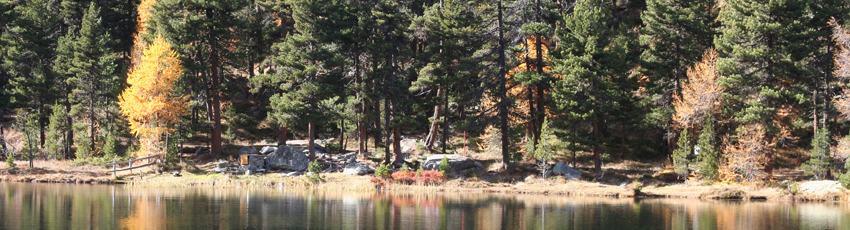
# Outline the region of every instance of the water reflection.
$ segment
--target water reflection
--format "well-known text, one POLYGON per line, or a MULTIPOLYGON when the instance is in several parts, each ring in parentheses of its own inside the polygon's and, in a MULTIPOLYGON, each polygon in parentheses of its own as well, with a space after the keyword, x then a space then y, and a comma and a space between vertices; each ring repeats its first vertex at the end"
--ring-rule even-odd
POLYGON ((118 186, 0 183, 0 229, 114 229, 243 229, 247 228, 326 229, 846 229, 850 228, 850 206, 843 204, 760 202, 733 202, 661 199, 653 200, 603 199, 521 195, 360 193, 326 192, 311 192, 269 189, 143 189, 118 186))

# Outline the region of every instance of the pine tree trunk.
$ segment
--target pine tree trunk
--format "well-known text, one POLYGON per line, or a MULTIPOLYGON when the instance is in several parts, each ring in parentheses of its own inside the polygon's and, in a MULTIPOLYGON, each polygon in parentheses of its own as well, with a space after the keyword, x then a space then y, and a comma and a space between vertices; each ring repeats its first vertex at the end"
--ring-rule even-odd
POLYGON ((380 99, 375 101, 374 106, 374 111, 376 115, 375 118, 375 130, 377 130, 375 133, 374 145, 376 150, 376 152, 380 145, 380 144, 383 140, 382 141, 383 137, 382 135, 383 131, 381 120, 381 116, 382 112, 380 108, 380 99))
MULTIPOLYGON (((442 145, 442 153, 445 154, 447 153, 448 137, 449 133, 448 132, 449 120, 448 122, 448 117, 447 115, 444 119, 443 124, 442 145)), ((444 93, 444 105, 445 113, 448 114, 448 92, 444 93)))
POLYGON ((211 37, 210 43, 211 51, 210 55, 211 63, 211 83, 209 86, 209 96, 211 99, 212 117, 211 148, 210 155, 217 156, 221 154, 222 141, 221 136, 221 116, 220 99, 217 90, 217 85, 219 84, 218 69, 219 66, 217 49, 214 41, 211 37))
MULTIPOLYGON (((94 96, 95 92, 94 91, 95 89, 93 84, 93 80, 92 78, 90 82, 89 80, 89 90, 90 88, 89 97, 89 114, 90 136, 90 149, 91 151, 95 151, 95 142, 96 138, 95 131, 95 125, 94 96)), ((91 156, 91 154, 88 155, 91 156)))
POLYGON ((279 125, 278 128, 278 146, 285 145, 287 140, 286 137, 286 127, 283 125, 279 125))
POLYGON ((400 132, 400 128, 399 127, 395 127, 394 129, 393 127, 393 152, 395 155, 395 161, 399 162, 404 161, 404 159, 402 151, 400 142, 401 140, 400 132))
POLYGON ((309 155, 308 156, 310 161, 314 161, 316 159, 315 152, 315 127, 314 127, 312 122, 308 122, 308 151, 309 155))
POLYGON ((344 119, 340 119, 340 136, 339 145, 340 147, 339 152, 340 154, 344 154, 345 152, 344 139, 345 141, 345 123, 344 119))
MULTIPOLYGON (((430 151, 433 147, 434 141, 435 143, 438 128, 439 120, 441 113, 442 107, 439 103, 436 105, 434 107, 433 119, 429 131, 429 133, 426 138, 425 143, 425 148, 430 151)), ((442 86, 437 89, 436 97, 438 100, 441 99, 442 93, 442 86)))
MULTIPOLYGON (((602 170, 601 169, 601 143, 596 143, 596 147, 595 145, 592 150, 594 162, 594 169, 597 174, 601 174, 602 170)), ((601 129, 602 125, 601 122, 601 118, 597 115, 597 119, 598 120, 593 122, 593 135, 595 142, 599 142, 601 138, 601 129)))
POLYGON ((500 121, 502 157, 503 162, 502 169, 507 170, 511 169, 509 150, 509 145, 508 108, 506 103, 507 98, 506 94, 507 94, 506 84, 507 80, 506 76, 505 44, 504 43, 503 30, 502 1, 498 0, 498 16, 499 54, 499 58, 498 62, 499 68, 499 95, 500 99, 498 108, 499 112, 500 121))
MULTIPOLYGON (((65 102, 66 118, 66 123, 67 131, 66 129, 65 150, 65 159, 70 159, 71 157, 71 151, 72 147, 74 144, 74 139, 73 141, 74 135, 73 129, 72 127, 73 121, 71 116, 69 116, 71 110, 71 106, 70 102, 67 98, 64 102, 65 102)), ((67 89, 68 95, 70 95, 70 89, 71 88, 67 89)))
POLYGON ((385 126, 385 130, 387 138, 385 142, 385 147, 384 145, 385 153, 385 164, 390 164, 391 162, 391 156, 390 147, 391 143, 392 129, 390 124, 391 116, 391 110, 389 106, 389 100, 386 96, 384 99, 384 121, 386 122, 385 126))

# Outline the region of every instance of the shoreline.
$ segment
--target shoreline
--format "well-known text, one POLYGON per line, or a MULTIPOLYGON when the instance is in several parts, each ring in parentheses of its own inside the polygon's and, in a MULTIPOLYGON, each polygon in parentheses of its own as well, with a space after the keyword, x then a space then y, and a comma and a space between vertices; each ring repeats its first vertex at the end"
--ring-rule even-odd
POLYGON ((182 176, 176 177, 169 173, 158 173, 151 169, 133 174, 123 173, 114 178, 107 169, 91 166, 68 166, 63 162, 48 162, 37 163, 36 168, 17 169, 17 173, 11 174, 7 169, 0 169, 0 182, 47 183, 91 184, 119 185, 150 188, 178 188, 201 187, 232 188, 290 188, 312 190, 365 192, 382 191, 424 193, 467 193, 563 196, 580 198, 585 197, 624 198, 640 199, 651 198, 674 199, 769 201, 823 202, 850 202, 850 192, 846 190, 821 194, 813 194, 801 191, 794 195, 780 188, 761 185, 715 184, 707 185, 698 181, 688 181, 680 183, 646 182, 639 194, 635 195, 634 182, 617 185, 580 180, 569 181, 560 176, 545 180, 530 176, 521 181, 503 182, 490 182, 473 177, 451 179, 439 185, 430 185, 387 183, 379 189, 370 175, 358 176, 345 175, 341 173, 323 173, 325 178, 324 182, 312 183, 304 176, 286 177, 278 173, 268 173, 249 175, 221 175, 202 168, 182 171, 182 176))

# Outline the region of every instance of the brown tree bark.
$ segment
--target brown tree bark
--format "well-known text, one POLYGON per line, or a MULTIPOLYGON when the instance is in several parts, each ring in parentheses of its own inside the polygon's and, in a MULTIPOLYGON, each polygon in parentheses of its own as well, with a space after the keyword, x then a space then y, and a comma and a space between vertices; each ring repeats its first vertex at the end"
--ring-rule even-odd
POLYGON ((312 122, 308 122, 308 150, 309 154, 308 156, 310 161, 314 161, 316 159, 315 152, 315 127, 314 127, 312 122))
POLYGON ((219 83, 218 70, 219 67, 218 52, 215 42, 211 35, 209 43, 211 48, 210 56, 211 72, 211 83, 208 87, 209 95, 208 95, 211 99, 212 114, 211 115, 212 120, 211 145, 210 154, 214 156, 220 155, 222 146, 221 127, 221 110, 219 94, 217 90, 217 87, 219 83))
POLYGON ((508 108, 506 103, 507 93, 506 84, 507 80, 506 76, 505 44, 504 45, 503 28, 502 1, 498 0, 498 22, 499 50, 499 58, 498 62, 499 66, 499 97, 500 97, 498 109, 499 110, 501 137, 501 147, 503 164, 501 168, 507 170, 511 169, 509 150, 509 145, 508 108))
MULTIPOLYGON (((430 151, 433 147, 433 145, 436 139, 437 132, 439 125, 439 119, 441 115, 442 106, 439 102, 434 108, 433 119, 429 130, 429 134, 426 136, 425 143, 425 148, 430 151)), ((441 99, 442 93, 442 87, 438 87, 435 98, 441 99)))

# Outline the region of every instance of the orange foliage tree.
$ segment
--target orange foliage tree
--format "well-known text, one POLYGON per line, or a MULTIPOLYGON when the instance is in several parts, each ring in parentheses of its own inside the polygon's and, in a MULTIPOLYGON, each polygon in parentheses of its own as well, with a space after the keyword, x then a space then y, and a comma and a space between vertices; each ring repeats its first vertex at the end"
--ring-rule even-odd
MULTIPOLYGON (((838 48, 837 52, 835 52, 834 57, 835 67, 834 74, 839 80, 844 81, 850 80, 850 33, 833 19, 830 22, 833 28, 833 40, 836 41, 838 48)), ((833 100, 835 107, 842 115, 844 119, 850 119, 850 88, 844 87, 842 89, 843 94, 839 95, 833 100)))
POLYGON ((128 75, 128 80, 129 87, 125 89, 119 97, 119 104, 123 115, 128 119, 132 133, 140 138, 141 149, 136 155, 158 154, 162 148, 161 142, 162 136, 174 131, 174 126, 180 121, 180 117, 188 113, 187 98, 183 96, 177 96, 174 92, 175 84, 182 73, 182 65, 176 53, 171 49, 171 45, 161 37, 157 36, 152 44, 145 49, 141 58, 141 62, 128 75))
POLYGON ((729 139, 723 141, 725 142, 723 151, 726 156, 725 164, 721 165, 719 172, 720 179, 725 182, 746 181, 752 182, 763 178, 768 175, 760 168, 766 165, 767 161, 768 152, 772 151, 776 143, 768 139, 765 125, 756 123, 742 125, 737 130, 737 140, 732 143, 729 139))
POLYGON ((683 82, 681 95, 674 95, 673 102, 675 113, 673 116, 674 121, 681 126, 686 127, 693 127, 703 121, 706 115, 718 109, 720 105, 720 100, 723 89, 717 82, 718 77, 715 65, 718 55, 715 49, 711 48, 703 54, 702 61, 687 69, 687 82, 683 82))
POLYGON ((151 10, 156 1, 157 0, 142 0, 137 8, 138 16, 137 20, 136 31, 133 36, 134 41, 130 57, 131 63, 133 67, 138 66, 140 63, 143 52, 147 45, 142 36, 147 33, 147 22, 151 17, 151 10))

